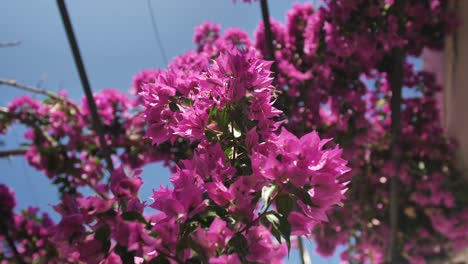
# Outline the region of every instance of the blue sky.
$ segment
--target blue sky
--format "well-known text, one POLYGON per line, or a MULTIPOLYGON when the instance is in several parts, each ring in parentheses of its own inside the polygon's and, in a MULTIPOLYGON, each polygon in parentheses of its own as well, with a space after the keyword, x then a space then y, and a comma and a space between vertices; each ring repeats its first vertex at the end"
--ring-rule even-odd
MULTIPOLYGON (((66 1, 93 91, 111 87, 127 93, 133 75, 145 68, 164 68, 165 66, 151 27, 151 21, 146 0, 82 0, 78 1, 66 1)), ((16 1, 0 1, 0 42, 11 41, 22 41, 20 46, 5 48, 0 48, 0 78, 15 79, 20 82, 54 91, 65 89, 74 100, 80 99, 83 95, 80 83, 55 1, 50 0, 16 1)), ((168 1, 154 0, 152 2, 166 56, 170 59, 195 47, 192 42, 193 28, 205 21, 209 21, 221 24, 223 28, 238 27, 252 34, 261 18, 259 3, 243 4, 241 0, 236 5, 229 0, 172 0, 168 1)), ((57 203, 57 193, 44 175, 33 170, 21 156, 7 159, 0 159, 0 183, 5 183, 15 190, 20 209, 33 205, 53 214, 51 205, 57 203)), ((142 199, 149 197, 153 188, 168 184, 169 171, 158 164, 145 167, 144 174, 145 186, 142 192, 142 199)), ((295 1, 285 0, 270 1, 270 13, 276 19, 284 21, 285 14, 295 1)), ((11 149, 23 142, 23 129, 16 127, 6 136, 1 136, 0 140, 5 143, 0 149, 11 149)), ((0 106, 6 106, 11 99, 23 95, 24 92, 0 85, 0 106)), ((313 263, 339 263, 338 258, 322 259, 311 250, 313 263)), ((290 263, 297 263, 298 259, 296 253, 291 255, 290 263)), ((307 242, 309 249, 314 245, 307 242)), ((36 94, 31 96, 39 98, 36 94)))

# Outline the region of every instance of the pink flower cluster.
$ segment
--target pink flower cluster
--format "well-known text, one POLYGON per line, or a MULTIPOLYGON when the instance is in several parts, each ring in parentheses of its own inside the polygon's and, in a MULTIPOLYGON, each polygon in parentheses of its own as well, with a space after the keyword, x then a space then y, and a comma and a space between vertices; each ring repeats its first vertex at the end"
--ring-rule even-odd
POLYGON ((166 233, 158 250, 166 255, 186 261, 192 257, 215 262, 230 259, 234 262, 245 261, 280 263, 286 254, 286 247, 275 245, 271 239, 272 232, 277 234, 278 242, 282 237, 289 243, 291 234, 310 234, 315 224, 327 220, 325 212, 342 201, 346 183, 338 179, 349 171, 339 149, 323 150, 324 146, 328 141, 320 139, 315 132, 298 139, 284 128, 277 134, 282 123, 279 119, 281 112, 272 106, 275 97, 269 70, 271 63, 258 59, 251 51, 234 49, 229 52, 220 51, 219 56, 204 69, 198 69, 192 78, 180 78, 175 74, 187 74, 173 69, 162 71, 155 75, 156 82, 148 82, 142 86, 140 94, 146 107, 146 119, 149 124, 147 135, 157 145, 167 141, 174 142, 182 139, 197 143, 192 159, 183 161, 171 178, 174 188, 161 188, 154 192, 152 208, 161 211, 154 216, 157 220, 153 229, 166 233), (186 239, 197 245, 174 256, 177 248, 185 244, 186 239), (194 233, 186 232, 189 224, 193 225, 194 233), (277 211, 269 208, 274 204, 277 211), (191 82, 178 81, 185 79, 191 82))
MULTIPOLYGON (((183 138, 192 142, 207 140, 206 129, 215 133, 224 129, 226 125, 234 126, 234 124, 227 124, 227 120, 212 120, 226 117, 215 116, 222 114, 231 114, 243 107, 239 115, 243 114, 249 121, 258 122, 258 134, 267 135, 278 128, 280 122, 273 122, 272 118, 278 116, 281 112, 272 107, 272 91, 268 68, 272 64, 255 59, 252 55, 234 51, 234 53, 221 54, 211 67, 204 72, 197 74, 198 80, 192 80, 188 83, 179 81, 178 73, 170 70, 160 73, 156 82, 144 85, 140 94, 143 98, 146 106, 146 120, 149 124, 147 135, 156 145, 166 141, 174 142, 178 138, 183 138), (246 108, 244 107, 245 101, 250 101, 246 108), (209 116, 211 110, 213 116, 209 116)), ((240 128, 230 127, 237 130, 240 128)))
MULTIPOLYGON (((166 70, 146 71, 135 77, 133 90, 139 94, 135 102, 144 104, 144 112, 132 114, 133 103, 120 93, 112 90, 105 90, 94 96, 107 131, 106 136, 114 161, 121 165, 112 173, 108 183, 104 183, 104 169, 98 143, 91 127, 87 102, 77 105, 63 95, 42 103, 28 98, 23 98, 13 102, 7 112, 8 122, 19 122, 33 128, 26 136, 33 142, 26 155, 31 164, 44 171, 62 188, 63 200, 54 208, 62 218, 56 225, 48 221, 45 234, 53 246, 42 251, 50 262, 118 263, 160 261, 172 263, 198 262, 233 263, 255 262, 281 263, 286 256, 291 245, 291 235, 311 235, 316 224, 327 220, 326 212, 342 202, 347 183, 343 177, 349 170, 339 148, 324 146, 331 140, 321 140, 316 131, 298 138, 282 127, 283 119, 282 111, 273 106, 276 96, 270 69, 271 63, 260 59, 253 50, 237 45, 219 45, 216 49, 199 53, 190 52, 175 59, 166 70), (165 159, 176 163, 171 180, 173 187, 162 187, 153 193, 153 201, 148 207, 158 210, 151 214, 143 213, 146 204, 137 197, 143 183, 137 171, 129 177, 126 168, 133 168, 147 161, 143 159, 137 164, 130 162, 132 152, 141 157, 153 152, 163 152, 168 148, 174 153, 192 153, 186 156, 178 154, 177 159, 168 154, 165 159), (92 187, 97 196, 84 197, 79 190, 80 186, 92 187), (146 146, 141 142, 142 132, 157 146, 146 146), (58 133, 56 128, 69 127, 76 134, 58 133), (65 160, 62 167, 53 167, 52 161, 65 160), (217 57, 210 63, 206 54, 217 57), (271 161, 272 167, 263 167, 271 161)), ((228 42, 237 43, 241 35, 232 30, 228 42)), ((9 253, 6 258, 15 259, 15 254, 9 253)))
MULTIPOLYGON (((43 213, 42 216, 38 214, 38 209, 30 207, 18 214, 13 211, 16 205, 16 201, 14 196, 14 192, 4 185, 0 183, 0 213, 2 217, 0 219, 0 243, 8 245, 10 243, 15 243, 15 249, 23 262, 27 263, 40 262, 44 263, 54 259, 56 252, 48 238, 50 234, 50 229, 54 224, 47 214, 43 213)), ((5 250, 6 248, 2 246, 0 249, 0 259, 1 263, 11 263, 7 260, 18 261, 14 256, 13 249, 5 250)))
MULTIPOLYGON (((297 209, 290 212, 288 219, 292 227, 292 235, 310 235, 316 223, 328 220, 326 214, 327 209, 343 201, 344 187, 347 183, 342 177, 350 169, 345 166, 347 162, 340 158, 342 151, 336 147, 329 150, 323 150, 324 145, 332 140, 321 140, 315 131, 306 135, 299 139, 284 128, 281 133, 265 144, 255 147, 251 156, 254 174, 261 179, 278 184, 280 189, 293 194, 298 198, 304 196, 309 198, 297 200, 297 209)), ((290 199, 291 197, 285 195, 282 199, 290 199)), ((283 205, 277 204, 278 209, 283 205)))
MULTIPOLYGON (((46 99, 42 102, 25 96, 13 100, 10 104, 1 121, 4 134, 11 124, 18 123, 25 125, 28 129, 24 136, 31 144, 25 155, 30 165, 43 172, 59 187, 62 194, 76 192, 77 187, 90 185, 95 186, 99 189, 104 175, 103 154, 92 125, 91 116, 86 100, 80 106, 68 98, 61 92, 58 96, 46 99)), ((146 130, 146 125, 137 107, 126 95, 115 90, 106 89, 94 95, 99 113, 102 118, 106 132, 106 141, 115 154, 118 161, 133 168, 139 167, 146 163, 158 160, 167 160, 169 155, 151 148, 151 143, 141 140, 146 130)))

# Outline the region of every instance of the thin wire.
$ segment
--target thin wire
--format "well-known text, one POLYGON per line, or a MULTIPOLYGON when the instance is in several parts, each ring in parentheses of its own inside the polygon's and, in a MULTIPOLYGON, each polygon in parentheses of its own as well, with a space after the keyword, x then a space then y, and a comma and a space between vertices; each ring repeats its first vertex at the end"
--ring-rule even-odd
POLYGON ((169 64, 168 63, 168 62, 165 50, 161 40, 159 32, 158 27, 155 16, 154 11, 151 0, 147 0, 147 3, 150 16, 152 24, 153 32, 157 43, 159 47, 162 58, 165 65, 169 64))
POLYGON ((260 1, 261 5, 261 9, 265 32, 265 42, 267 49, 267 55, 269 60, 275 60, 274 51, 273 40, 273 36, 271 28, 269 11, 268 6, 267 0, 262 0, 260 1))
POLYGON ((39 207, 39 201, 38 197, 35 192, 31 181, 31 177, 29 173, 29 167, 26 166, 26 160, 24 159, 21 164, 23 169, 23 172, 26 177, 25 176, 26 182, 26 184, 29 192, 29 196, 32 204, 35 204, 36 207, 39 207))

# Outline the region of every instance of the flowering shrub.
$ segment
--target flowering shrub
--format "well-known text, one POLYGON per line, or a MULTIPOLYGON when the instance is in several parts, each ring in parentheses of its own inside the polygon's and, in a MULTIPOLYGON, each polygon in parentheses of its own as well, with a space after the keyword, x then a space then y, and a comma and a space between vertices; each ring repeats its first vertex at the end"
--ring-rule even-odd
MULTIPOLYGON (((349 201, 332 216, 330 222, 318 226, 313 237, 317 241, 319 253, 327 256, 332 254, 336 246, 340 244, 347 246, 341 257, 351 262, 382 263, 387 252, 389 232, 390 180, 397 172, 396 164, 391 161, 391 115, 390 102, 392 95, 390 84, 394 50, 399 48, 406 57, 419 56, 423 48, 441 48, 444 35, 452 30, 456 21, 445 8, 445 1, 410 1, 403 3, 391 1, 325 1, 325 6, 315 9, 309 4, 297 4, 287 15, 286 24, 271 20, 276 63, 278 67, 276 85, 282 92, 277 100, 278 107, 285 110, 287 119, 284 125, 297 136, 316 129, 323 135, 333 136, 344 149, 344 158, 349 160, 353 178, 348 195, 349 201)), ((431 73, 415 71, 410 63, 404 62, 403 69, 404 94, 410 94, 402 102, 401 163, 398 173, 401 188, 397 203, 403 206, 399 215, 398 238, 398 247, 401 254, 399 262, 424 263, 428 259, 447 256, 451 251, 467 247, 468 225, 457 222, 466 215, 467 195, 461 195, 466 185, 457 173, 453 162, 455 143, 446 137, 440 123, 436 96, 440 89, 431 73), (440 226, 448 227, 451 220, 454 225, 446 229, 440 226)), ((256 47, 267 57, 264 28, 261 23, 256 33, 256 47)))
POLYGON ((0 132, 5 133, 12 123, 20 123, 29 127, 24 137, 31 143, 25 155, 30 164, 47 175, 59 188, 62 199, 54 208, 62 219, 54 224, 46 214, 39 218, 36 209, 28 209, 20 215, 13 212, 15 202, 12 191, 0 184, 1 238, 10 249, 0 254, 0 260, 47 263, 281 263, 291 247, 291 236, 305 236, 316 241, 319 253, 325 256, 333 254, 337 245, 344 245, 343 260, 352 263, 383 263, 388 246, 390 193, 389 180, 397 176, 401 187, 398 203, 402 205, 397 235, 401 262, 424 263, 427 259, 446 256, 453 251, 467 246, 468 234, 465 183, 458 177, 452 159, 456 144, 446 137, 440 125, 436 96, 440 89, 431 73, 416 70, 408 60, 402 65, 405 96, 402 103, 401 165, 391 160, 391 75, 395 49, 401 50, 404 57, 419 56, 423 48, 441 48, 443 36, 456 24, 442 1, 433 0, 404 2, 356 0, 352 1, 326 1, 324 6, 315 9, 311 4, 297 4, 287 13, 286 24, 270 19, 275 61, 262 60, 268 54, 265 27, 261 22, 252 41, 248 34, 238 29, 227 29, 222 34, 220 25, 205 23, 195 29, 195 49, 177 57, 164 69, 142 71, 134 77, 131 89, 135 99, 108 88, 94 95, 106 132, 105 139, 117 168, 107 173, 103 162, 105 154, 92 128, 88 103, 76 104, 62 93, 39 102, 26 96, 15 100, 6 108, 0 108, 0 132), (171 186, 153 190, 152 201, 141 201, 138 195, 143 182, 139 176, 143 165, 162 160, 172 171, 171 186), (91 187, 96 195, 86 197, 81 194, 82 187, 91 187))
POLYGON ((281 262, 290 246, 290 234, 311 234, 316 223, 326 220, 326 211, 342 201, 347 182, 340 179, 349 170, 339 148, 324 147, 330 140, 321 140, 315 131, 299 139, 282 127, 281 112, 273 106, 275 96, 269 69, 272 63, 261 60, 253 52, 234 50, 222 53, 211 63, 207 62, 191 68, 192 72, 179 70, 176 60, 168 70, 139 75, 149 81, 135 80, 141 84, 138 101, 145 107, 143 118, 138 112, 135 117, 129 110, 134 104, 124 96, 110 89, 94 96, 105 125, 116 135, 108 134, 107 139, 120 166, 112 173, 108 184, 103 183, 104 169, 100 161, 101 153, 93 149, 98 146, 89 127, 89 111, 86 102, 79 106, 62 96, 52 102, 40 103, 25 97, 14 101, 4 113, 9 121, 21 122, 35 128, 26 134, 34 143, 26 155, 30 163, 60 184, 63 196, 62 202, 53 208, 63 217, 59 223, 48 228, 46 235, 50 235, 55 250, 44 255, 51 261, 78 261, 96 263, 103 259, 112 262, 119 258, 124 262, 139 258, 143 261, 200 262, 281 262), (137 172, 129 176, 123 167, 136 167, 128 160, 128 155, 118 155, 118 149, 131 147, 151 150, 151 146, 131 141, 144 130, 156 149, 164 144, 189 146, 191 158, 177 162, 171 180, 174 187, 154 190, 153 201, 148 207, 158 210, 148 214, 142 214, 146 204, 138 199, 138 192, 143 183, 137 172), (83 197, 76 189, 81 186, 93 186, 97 196, 83 197), (47 159, 69 160, 73 166, 53 167, 47 159), (62 148, 66 149, 57 157, 48 155, 62 148), (74 112, 63 106, 72 104, 74 112), (61 132, 68 130, 74 133, 61 132))

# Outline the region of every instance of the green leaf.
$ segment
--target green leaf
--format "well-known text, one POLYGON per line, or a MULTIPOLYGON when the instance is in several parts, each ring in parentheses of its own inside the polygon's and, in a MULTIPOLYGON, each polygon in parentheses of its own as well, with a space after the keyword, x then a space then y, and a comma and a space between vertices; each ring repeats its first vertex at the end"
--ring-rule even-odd
POLYGON ((234 157, 233 158, 234 147, 229 147, 231 148, 227 148, 225 151, 225 155, 227 159, 231 159, 231 161, 234 157))
POLYGON ((47 104, 48 105, 53 104, 53 99, 49 98, 45 98, 43 101, 43 104, 47 104))
POLYGON ((276 238, 279 243, 282 243, 281 238, 282 236, 285 240, 287 245, 288 250, 288 254, 289 254, 291 246, 290 238, 291 234, 291 225, 288 220, 286 216, 282 215, 277 212, 273 211, 269 211, 261 220, 261 223, 265 226, 269 228, 271 224, 271 229, 272 235, 276 238))
POLYGON ((263 225, 269 229, 271 225, 271 231, 274 237, 276 238, 279 243, 281 243, 281 235, 280 226, 281 220, 279 219, 283 216, 274 211, 268 211, 260 220, 263 225))
POLYGON ((271 231, 273 235, 276 239, 279 242, 277 243, 281 243, 281 234, 280 230, 276 227, 272 227, 274 228, 271 228, 271 231))
POLYGON ((203 263, 202 260, 199 256, 194 256, 196 257, 193 257, 185 261, 186 264, 198 264, 203 263))
POLYGON ((249 253, 248 244, 247 240, 246 239, 242 234, 238 233, 230 239, 229 243, 228 243, 231 248, 232 246, 237 253, 238 253, 239 257, 245 256, 249 253))
POLYGON ((108 225, 104 225, 96 230, 95 235, 95 239, 99 241, 102 245, 102 248, 104 252, 108 252, 111 243, 110 242, 109 235, 110 237, 110 229, 108 225))
POLYGON ((194 102, 192 99, 186 98, 184 100, 184 104, 188 106, 192 106, 194 102))
POLYGON ((179 107, 176 102, 171 102, 170 104, 169 102, 169 107, 172 112, 180 112, 180 111, 179 107))
POLYGON ((287 194, 281 193, 282 194, 278 194, 275 201, 276 201, 276 206, 279 213, 283 216, 287 218, 292 210, 294 202, 292 197, 291 196, 287 194))
POLYGON ((280 220, 278 216, 273 212, 266 214, 265 217, 268 221, 269 222, 273 225, 275 226, 279 226, 280 222, 280 220))
POLYGON ((230 122, 229 117, 229 115, 226 110, 222 110, 224 111, 219 112, 218 118, 217 120, 219 125, 223 128, 228 128, 230 122))
POLYGON ((209 205, 205 208, 207 208, 207 212, 206 210, 204 217, 209 218, 214 218, 218 216, 213 205, 209 205))
POLYGON ((209 116, 212 117, 213 117, 217 114, 218 110, 216 107, 212 107, 214 108, 210 108, 209 111, 209 116))
POLYGON ((124 264, 125 263, 134 263, 134 258, 135 254, 133 252, 129 252, 126 247, 119 244, 118 243, 115 247, 114 251, 120 256, 124 264))
POLYGON ((242 136, 242 134, 240 130, 237 125, 233 124, 233 122, 231 122, 228 124, 228 128, 230 132, 231 131, 234 137, 234 138, 238 138, 242 136))
MULTIPOLYGON (((255 195, 252 199, 252 204, 257 204, 258 202, 261 198, 261 193, 259 192, 255 192, 255 195)), ((246 175, 245 173, 244 175, 246 175)))
POLYGON ((216 131, 209 129, 205 129, 205 134, 210 142, 215 142, 219 139, 219 135, 216 131))
POLYGON ((211 212, 206 216, 217 216, 224 219, 225 217, 226 219, 227 212, 225 207, 222 207, 215 204, 211 204, 207 206, 207 210, 205 211, 211 212))
POLYGON ((199 225, 199 223, 195 221, 193 221, 184 225, 184 227, 181 233, 182 237, 186 237, 190 235, 192 232, 196 230, 199 225))
POLYGON ((262 211, 266 209, 270 202, 273 195, 277 188, 277 186, 275 185, 267 185, 269 186, 265 186, 262 188, 261 197, 263 204, 261 210, 262 211))
POLYGON ((281 234, 286 241, 287 246, 288 250, 288 256, 290 251, 291 245, 290 239, 291 233, 291 225, 285 216, 280 218, 280 223, 279 230, 281 233, 281 234))
POLYGON ((127 221, 134 221, 136 220, 141 223, 146 224, 147 224, 147 222, 144 218, 139 212, 133 211, 129 211, 122 214, 122 219, 126 220, 127 221))
POLYGON ((170 264, 170 261, 168 260, 164 257, 160 255, 150 261, 149 264, 170 264))
POLYGON ((209 110, 209 115, 211 120, 215 121, 218 125, 218 126, 223 132, 227 132, 228 130, 228 126, 230 122, 229 113, 228 107, 226 107, 222 110, 216 109, 216 107, 214 107, 209 110))
POLYGON ((290 182, 287 186, 286 185, 287 189, 299 199, 307 205, 314 207, 316 207, 318 206, 314 204, 308 191, 303 188, 297 187, 295 186, 291 183, 290 182))
POLYGON ((100 216, 103 215, 109 217, 116 217, 117 214, 115 210, 111 209, 108 210, 108 211, 101 213, 97 214, 100 216))
POLYGON ((275 212, 271 211, 267 213, 264 218, 268 224, 265 225, 265 224, 263 220, 262 223, 264 223, 264 225, 268 227, 271 225, 271 231, 273 235, 277 240, 280 244, 281 243, 281 239, 280 222, 280 218, 281 216, 275 212))

